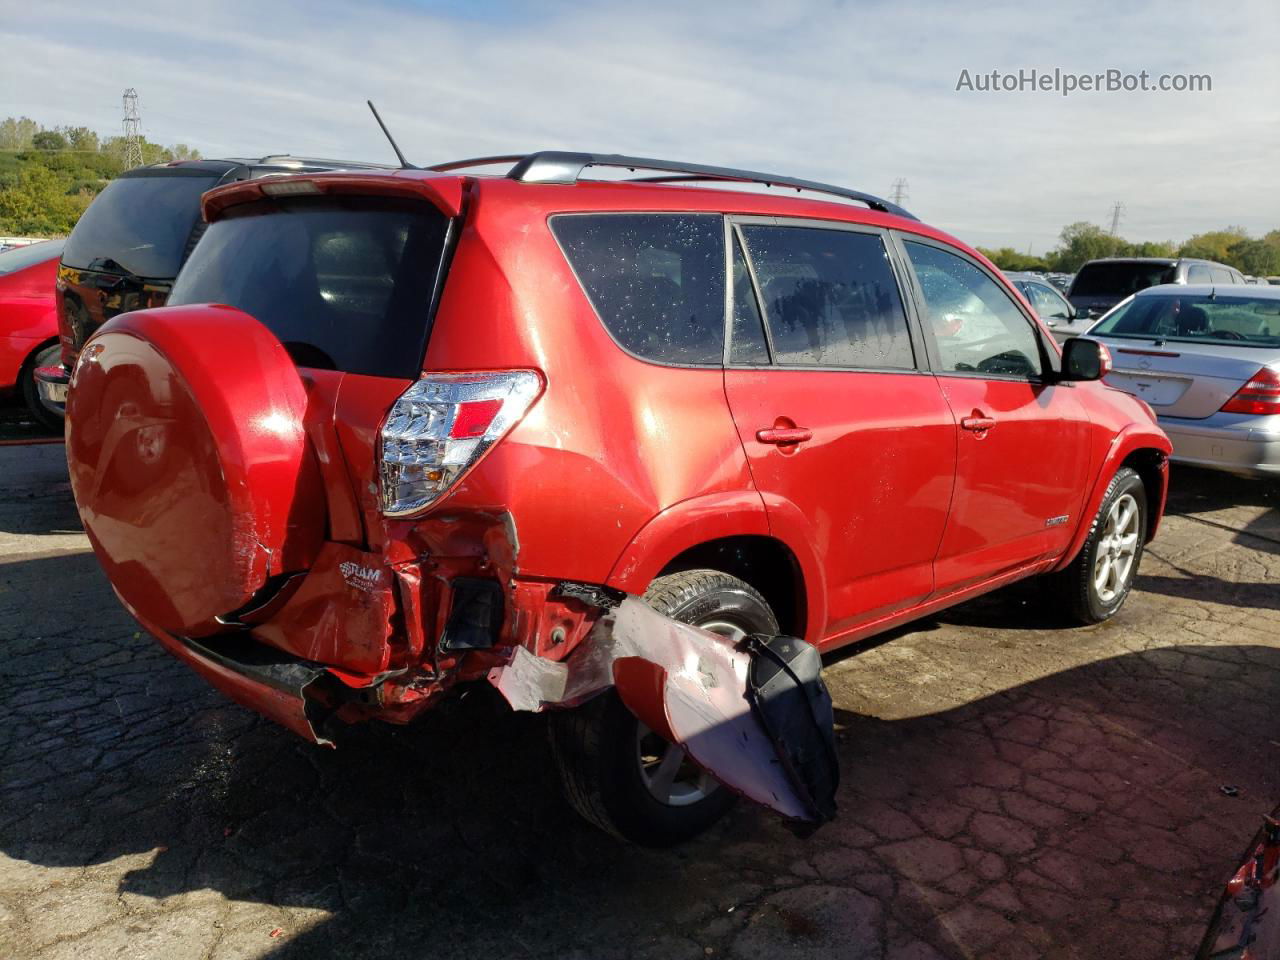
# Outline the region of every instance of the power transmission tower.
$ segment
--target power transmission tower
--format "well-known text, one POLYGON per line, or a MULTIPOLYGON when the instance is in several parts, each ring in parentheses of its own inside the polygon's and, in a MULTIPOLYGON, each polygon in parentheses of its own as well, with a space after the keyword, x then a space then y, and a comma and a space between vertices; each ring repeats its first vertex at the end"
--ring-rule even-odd
POLYGON ((892 184, 891 200, 895 205, 902 206, 905 201, 909 199, 908 184, 906 178, 899 178, 892 184))
POLYGON ((1122 201, 1117 201, 1113 204, 1110 231, 1110 235, 1115 236, 1117 232, 1125 207, 1122 201))
POLYGON ((123 97, 124 113, 123 123, 125 143, 124 156, 124 169, 131 169, 143 165, 143 158, 141 140, 139 132, 140 120, 137 108, 137 93, 135 88, 129 88, 124 91, 123 97))

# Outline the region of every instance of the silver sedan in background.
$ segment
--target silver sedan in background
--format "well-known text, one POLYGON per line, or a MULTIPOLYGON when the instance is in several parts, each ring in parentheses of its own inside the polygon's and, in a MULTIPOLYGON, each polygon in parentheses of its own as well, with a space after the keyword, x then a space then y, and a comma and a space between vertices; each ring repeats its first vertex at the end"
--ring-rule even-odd
POLYGON ((1280 288, 1238 285, 1226 286, 1169 284, 1144 289, 1117 305, 1090 328, 1086 335, 1106 343, 1114 356, 1114 370, 1105 378, 1108 384, 1140 397, 1151 406, 1173 444, 1173 461, 1237 472, 1280 476, 1280 288))

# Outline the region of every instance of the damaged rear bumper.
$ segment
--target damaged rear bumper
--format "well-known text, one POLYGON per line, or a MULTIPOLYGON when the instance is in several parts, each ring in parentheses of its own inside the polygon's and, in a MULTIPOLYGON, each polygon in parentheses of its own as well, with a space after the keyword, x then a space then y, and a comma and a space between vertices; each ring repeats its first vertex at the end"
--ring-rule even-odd
POLYGON ((144 624, 162 646, 226 696, 316 744, 332 747, 334 742, 324 733, 329 721, 346 705, 358 703, 368 696, 367 688, 353 687, 344 682, 330 669, 289 656, 241 635, 224 636, 203 640, 175 637, 150 625, 144 624))

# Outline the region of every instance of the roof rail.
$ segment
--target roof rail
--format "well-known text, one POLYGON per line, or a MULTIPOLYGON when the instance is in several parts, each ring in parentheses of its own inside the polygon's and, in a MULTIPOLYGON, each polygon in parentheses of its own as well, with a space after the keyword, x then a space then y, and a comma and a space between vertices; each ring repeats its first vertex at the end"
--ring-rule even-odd
POLYGON ((585 167, 602 166, 632 170, 666 171, 670 176, 640 179, 656 182, 695 181, 699 180, 755 183, 831 195, 864 203, 872 209, 911 219, 917 219, 902 207, 867 193, 824 183, 752 171, 640 157, 548 151, 527 155, 509 171, 508 177, 523 182, 556 183, 576 183, 585 167))
POLYGON ((518 182, 572 184, 578 182, 586 168, 596 166, 631 170, 665 171, 665 175, 634 178, 641 182, 715 181, 762 184, 831 195, 863 203, 872 209, 913 220, 918 219, 900 206, 870 194, 824 183, 752 171, 614 154, 598 154, 556 151, 543 151, 524 155, 502 155, 447 162, 427 167, 430 171, 443 172, 470 167, 510 163, 514 164, 505 176, 518 182))

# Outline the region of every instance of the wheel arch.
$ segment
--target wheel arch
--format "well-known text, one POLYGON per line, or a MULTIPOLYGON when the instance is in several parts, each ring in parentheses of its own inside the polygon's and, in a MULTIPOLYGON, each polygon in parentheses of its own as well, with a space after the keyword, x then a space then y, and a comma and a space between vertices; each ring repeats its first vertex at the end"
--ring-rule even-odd
POLYGON ((1076 557, 1086 541, 1094 519, 1114 475, 1122 467, 1129 466, 1136 470, 1142 480, 1148 501, 1146 539, 1148 543, 1155 535, 1163 512, 1167 490, 1167 466, 1171 445, 1163 433, 1133 428, 1116 435, 1095 476, 1092 488, 1079 517, 1075 534, 1069 546, 1053 569, 1060 570, 1068 566, 1076 557))
POLYGON ((817 633, 825 622, 820 567, 802 543, 798 546, 770 530, 769 518, 759 495, 750 491, 705 495, 673 505, 652 519, 634 538, 615 563, 607 581, 609 586, 639 595, 660 575, 698 568, 715 569, 742 579, 761 593, 773 609, 783 630, 817 643, 817 633))

